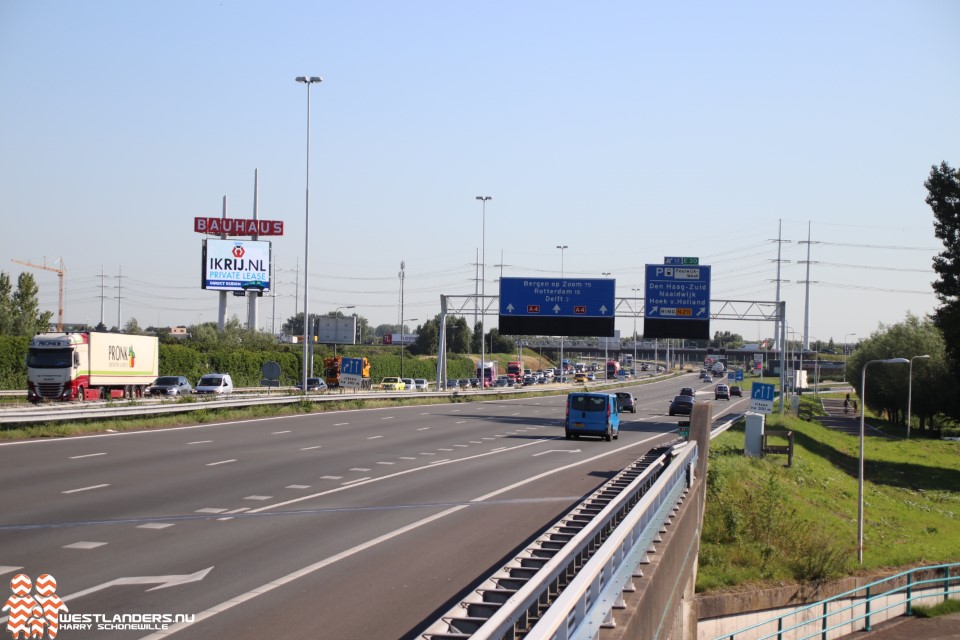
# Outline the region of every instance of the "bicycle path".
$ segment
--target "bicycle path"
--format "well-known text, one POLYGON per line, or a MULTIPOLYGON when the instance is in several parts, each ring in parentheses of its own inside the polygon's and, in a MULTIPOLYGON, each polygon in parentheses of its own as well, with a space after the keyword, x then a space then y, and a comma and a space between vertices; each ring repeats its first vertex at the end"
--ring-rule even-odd
MULTIPOLYGON (((821 403, 827 415, 818 417, 817 420, 825 427, 852 435, 858 435, 860 430, 860 414, 849 409, 844 413, 843 399, 833 398, 822 398, 821 403)), ((892 437, 866 423, 864 423, 864 434, 869 436, 892 437)))

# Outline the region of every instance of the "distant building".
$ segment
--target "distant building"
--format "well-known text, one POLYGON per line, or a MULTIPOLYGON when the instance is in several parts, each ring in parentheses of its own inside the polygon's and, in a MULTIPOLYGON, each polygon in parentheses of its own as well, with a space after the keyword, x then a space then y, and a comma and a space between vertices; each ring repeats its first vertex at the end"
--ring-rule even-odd
POLYGON ((188 328, 185 326, 170 327, 170 334, 172 337, 181 338, 189 337, 188 328))

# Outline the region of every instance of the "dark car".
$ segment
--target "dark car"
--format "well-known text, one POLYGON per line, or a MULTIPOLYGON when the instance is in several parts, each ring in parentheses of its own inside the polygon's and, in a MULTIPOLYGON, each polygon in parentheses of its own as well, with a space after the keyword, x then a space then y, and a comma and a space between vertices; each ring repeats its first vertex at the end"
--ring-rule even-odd
POLYGON ((730 400, 730 394, 729 387, 724 384, 718 384, 715 388, 715 400, 723 399, 730 400))
POLYGON ((628 411, 635 414, 636 412, 636 403, 632 394, 628 392, 616 392, 616 394, 619 409, 622 413, 628 411))
POLYGON ((155 396, 173 396, 188 395, 192 393, 193 389, 186 377, 182 376, 160 376, 148 389, 148 394, 155 396))
MULTIPOLYGON (((325 390, 328 388, 324 380, 320 378, 307 378, 307 382, 306 391, 320 391, 325 390)), ((299 384, 295 386, 299 390, 303 390, 303 384, 299 384)))
POLYGON ((695 399, 693 396, 685 395, 678 395, 671 402, 669 408, 669 416, 680 415, 691 415, 695 399))
POLYGON ((695 397, 695 392, 693 388, 691 387, 684 387, 680 389, 679 395, 684 395, 688 396, 695 397))
MULTIPOLYGON (((459 379, 459 387, 462 389, 466 389, 471 388, 472 384, 470 379, 459 379)), ((478 381, 478 385, 479 383, 479 379, 477 379, 478 381)))
POLYGON ((449 389, 458 389, 460 386, 459 381, 456 379, 450 379, 446 381, 446 388, 449 389))
POLYGON ((474 388, 478 388, 482 385, 481 384, 480 378, 470 378, 469 381, 470 386, 474 388))
POLYGON ((730 396, 733 396, 742 397, 742 390, 740 386, 738 386, 734 385, 729 388, 729 392, 730 396))

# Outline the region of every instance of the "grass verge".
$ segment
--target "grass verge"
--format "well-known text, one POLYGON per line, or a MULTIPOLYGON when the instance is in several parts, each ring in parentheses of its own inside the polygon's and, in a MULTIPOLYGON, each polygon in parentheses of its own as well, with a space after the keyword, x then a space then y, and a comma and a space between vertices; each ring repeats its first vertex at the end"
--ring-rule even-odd
MULTIPOLYGON (((742 424, 711 442, 706 503, 697 586, 698 591, 787 582, 816 582, 872 570, 960 560, 960 549, 955 542, 960 536, 960 443, 933 440, 868 437, 865 442, 864 505, 864 564, 857 565, 857 530, 859 438, 826 428, 816 422, 789 417, 768 416, 767 429, 793 430, 795 438, 794 464, 787 469, 785 456, 767 456, 759 460, 743 456, 744 434, 742 424)), ((803 397, 814 415, 823 414, 813 398, 803 397)))
POLYGON ((916 617, 923 618, 929 618, 956 613, 960 613, 960 600, 952 599, 931 607, 919 605, 913 606, 913 612, 916 617))

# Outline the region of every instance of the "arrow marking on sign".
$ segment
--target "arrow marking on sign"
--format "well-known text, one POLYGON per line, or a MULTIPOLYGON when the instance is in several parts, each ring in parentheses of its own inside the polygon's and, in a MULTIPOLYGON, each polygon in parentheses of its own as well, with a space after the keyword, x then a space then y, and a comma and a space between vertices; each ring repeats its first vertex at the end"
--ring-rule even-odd
POLYGON ((560 305, 555 305, 553 309, 555 313, 555 314, 560 312, 561 310, 562 309, 558 306, 560 305))
POLYGON ((697 315, 698 316, 699 316, 703 315, 706 310, 706 308, 704 307, 702 307, 698 310, 697 315))
POLYGON ((601 314, 605 314, 607 310, 607 309, 605 305, 602 305, 599 310, 600 310, 601 314))
POLYGON ((508 304, 506 308, 507 311, 511 313, 513 312, 514 308, 512 304, 508 304))

